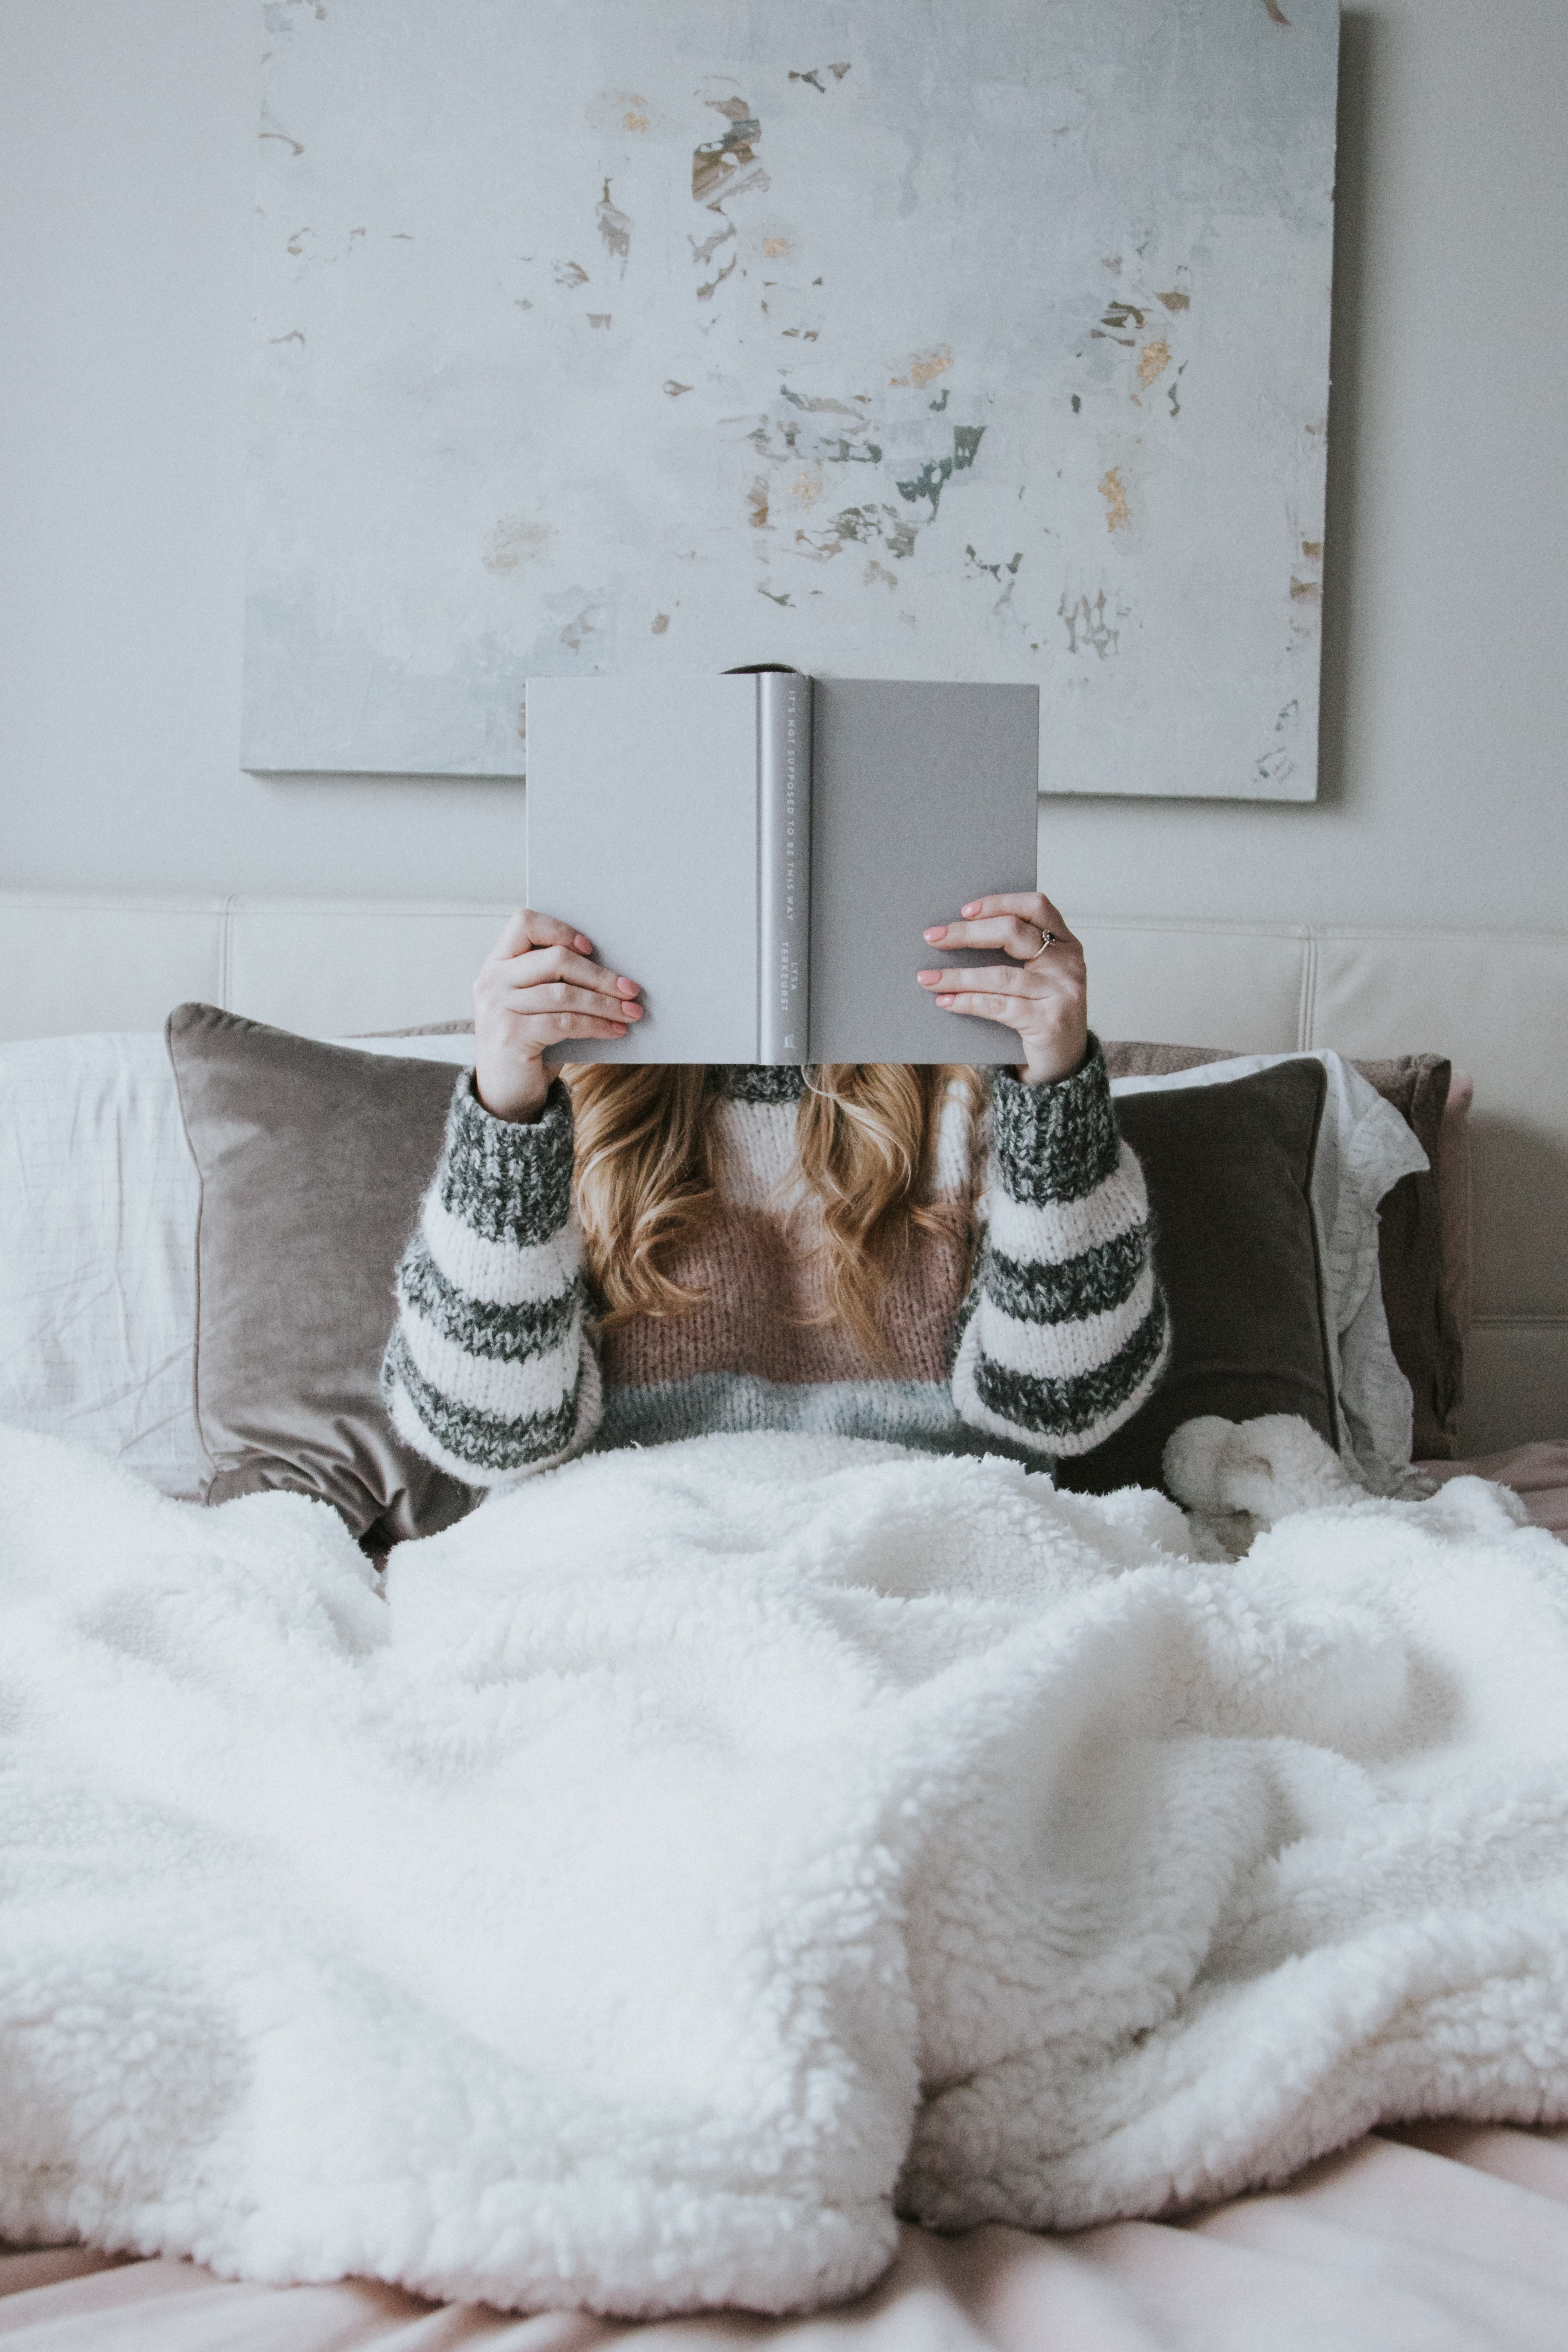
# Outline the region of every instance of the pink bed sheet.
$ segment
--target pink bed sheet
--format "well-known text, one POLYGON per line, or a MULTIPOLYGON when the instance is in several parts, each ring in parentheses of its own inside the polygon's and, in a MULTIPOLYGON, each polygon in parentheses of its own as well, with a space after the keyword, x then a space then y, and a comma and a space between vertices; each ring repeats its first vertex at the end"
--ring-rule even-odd
MULTIPOLYGON (((727 2314, 637 2327, 564 2311, 520 2319, 476 2306, 441 2306, 366 2282, 282 2288, 224 2282, 197 2265, 168 2260, 121 2261, 87 2248, 0 2252, 0 2346, 4 2352, 431 2352, 479 2345, 490 2352, 586 2352, 638 2340, 647 2352, 1568 2352, 1568 2134, 1434 2123, 1377 2133, 1310 2168, 1286 2187, 1177 2221, 1124 2223, 1055 2239, 991 2226, 952 2239, 906 2228, 896 2263, 874 2293, 835 2310, 783 2322, 727 2314)), ((1472 1472, 1516 1487, 1534 1521, 1568 1541, 1568 1441, 1531 1444, 1471 1462, 1424 1465, 1441 1480, 1472 1472)))
POLYGON ((584 2352, 636 2341, 645 2352, 1563 2352, 1568 2342, 1568 2136, 1438 2124, 1371 2137, 1313 2167, 1282 2191, 1238 2200, 1185 2221, 1125 2223, 1056 2239, 992 2226, 948 2240, 908 2228, 895 2266, 872 2294, 831 2311, 781 2322, 725 2314, 637 2327, 563 2312, 519 2319, 474 2306, 437 2306, 365 2282, 285 2288, 224 2283, 196 2265, 161 2260, 119 2263, 82 2249, 0 2255, 0 2343, 7 2352, 431 2352, 481 2345, 487 2352, 584 2352))

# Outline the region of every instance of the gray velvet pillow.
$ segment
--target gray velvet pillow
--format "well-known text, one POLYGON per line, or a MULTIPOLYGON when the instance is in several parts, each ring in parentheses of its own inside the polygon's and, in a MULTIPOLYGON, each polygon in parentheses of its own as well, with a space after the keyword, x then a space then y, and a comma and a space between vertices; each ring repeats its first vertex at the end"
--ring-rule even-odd
POLYGON ((331 1501, 369 1550, 452 1524, 479 1496, 421 1459, 395 1435, 378 1392, 381 1358, 395 1318, 394 1274, 440 1152, 456 1074, 449 1064, 387 1057, 315 1043, 199 1003, 184 1003, 170 1017, 165 1030, 186 1129, 201 1180, 195 1384, 196 1421, 211 1470, 203 1499, 211 1502, 280 1486, 331 1501))
MULTIPOLYGON (((1464 1231, 1467 1220, 1448 1215, 1445 1191, 1465 1172, 1447 1167, 1444 1120, 1452 1076, 1451 1063, 1432 1055, 1412 1055, 1351 1063, 1405 1118, 1428 1158, 1429 1169, 1404 1177, 1384 1198, 1379 1218, 1380 1277, 1394 1356, 1412 1386, 1414 1456, 1416 1461, 1454 1458, 1458 1451, 1457 1417, 1463 1392, 1465 1334, 1455 1303, 1465 1288, 1468 1269, 1450 1265, 1450 1230, 1464 1231)), ((1111 1041, 1104 1048, 1111 1077, 1168 1075, 1233 1056, 1222 1049, 1111 1041)))
POLYGON ((1275 1412, 1299 1413, 1335 1447, 1339 1433, 1311 1198, 1314 1156, 1328 1083, 1322 1064, 1305 1058, 1215 1085, 1120 1097, 1116 1107, 1121 1133, 1140 1158, 1149 1192, 1155 1265, 1166 1295, 1173 1336, 1171 1362, 1156 1391, 1124 1427, 1094 1452, 1058 1464, 1058 1483, 1079 1491, 1108 1492, 1130 1485, 1160 1486, 1164 1443, 1184 1421, 1207 1413, 1238 1421, 1275 1412))

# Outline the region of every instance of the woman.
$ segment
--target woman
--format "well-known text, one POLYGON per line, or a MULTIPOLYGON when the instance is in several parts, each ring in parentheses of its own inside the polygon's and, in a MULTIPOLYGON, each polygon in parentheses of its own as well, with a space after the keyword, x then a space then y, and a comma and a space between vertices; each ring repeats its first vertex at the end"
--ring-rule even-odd
POLYGON ((1103 1058, 1087 1026, 1083 953, 1049 901, 1035 893, 985 897, 923 935, 932 948, 991 948, 1010 960, 988 970, 922 970, 917 979, 944 1011, 989 1016, 1019 1033, 1017 1073, 868 1065, 817 1069, 586 1065, 552 1080, 542 1054, 563 1039, 622 1037, 642 1015, 639 984, 593 961, 593 944, 563 920, 525 910, 510 920, 476 981, 476 1069, 456 1090, 443 1157, 398 1276, 399 1317, 383 1376, 393 1422, 413 1447, 465 1483, 496 1487, 584 1449, 745 1429, 823 1430, 956 1451, 1007 1451, 1039 1463, 1090 1451, 1136 1412, 1159 1378, 1168 1349, 1164 1304, 1152 1274, 1142 1174, 1117 1134, 1103 1058))

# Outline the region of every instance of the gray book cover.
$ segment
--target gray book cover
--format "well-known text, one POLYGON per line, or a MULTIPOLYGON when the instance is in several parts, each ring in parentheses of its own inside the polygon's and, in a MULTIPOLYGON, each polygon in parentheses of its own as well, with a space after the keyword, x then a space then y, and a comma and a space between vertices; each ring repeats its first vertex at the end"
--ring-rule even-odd
POLYGON ((914 975, 933 963, 971 966, 1005 961, 994 950, 939 952, 921 934, 982 893, 1036 887, 1038 698, 1033 686, 834 679, 764 675, 531 679, 528 688, 527 850, 529 902, 582 928, 603 961, 642 983, 646 1015, 621 1042, 571 1041, 551 1051, 552 1061, 1016 1063, 1016 1034, 991 1022, 940 1012, 914 975))

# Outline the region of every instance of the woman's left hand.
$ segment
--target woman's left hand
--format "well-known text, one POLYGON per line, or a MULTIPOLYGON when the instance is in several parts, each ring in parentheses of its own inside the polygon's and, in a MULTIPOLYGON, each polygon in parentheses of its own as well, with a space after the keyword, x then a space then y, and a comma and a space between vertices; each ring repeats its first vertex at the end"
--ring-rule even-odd
POLYGON ((1025 1053, 1017 1075, 1027 1083, 1048 1083, 1073 1074, 1083 1064, 1088 1049, 1086 965, 1081 946, 1050 901, 1037 892, 985 896, 963 907, 963 920, 927 929, 922 937, 933 946, 952 949, 996 948, 1017 961, 984 969, 921 970, 919 983, 934 994, 940 1009, 989 1019, 1016 1029, 1025 1053))

